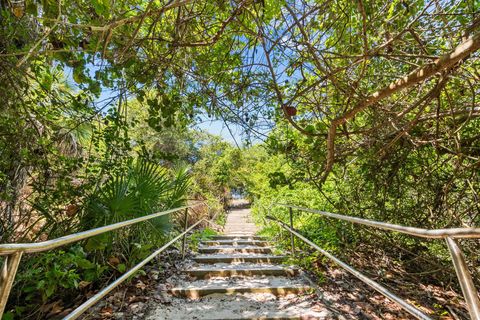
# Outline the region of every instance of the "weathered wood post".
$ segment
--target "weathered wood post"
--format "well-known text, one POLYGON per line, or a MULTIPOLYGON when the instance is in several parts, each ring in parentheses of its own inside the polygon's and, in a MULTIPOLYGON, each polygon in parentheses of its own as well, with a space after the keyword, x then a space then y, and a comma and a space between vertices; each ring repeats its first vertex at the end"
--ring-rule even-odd
MULTIPOLYGON (((290 233, 291 239, 291 251, 292 255, 295 255, 295 248, 294 239, 294 235, 291 231, 290 233)), ((289 208, 290 222, 290 227, 293 231, 293 211, 292 207, 289 208)))
POLYGON ((0 271, 0 319, 1 319, 6 306, 7 301, 11 290, 22 255, 22 252, 16 252, 9 255, 5 256, 3 265, 0 271))
POLYGON ((467 305, 470 316, 472 320, 476 320, 480 319, 480 301, 478 297, 478 293, 473 282, 470 272, 463 253, 460 247, 455 239, 448 237, 446 239, 447 245, 449 249, 454 266, 460 285, 461 289, 467 305))
MULTIPOLYGON (((182 258, 185 258, 186 242, 187 236, 186 232, 183 236, 182 245, 182 258)), ((187 227, 188 219, 188 208, 186 208, 184 214, 184 232, 186 231, 188 226, 187 227)))

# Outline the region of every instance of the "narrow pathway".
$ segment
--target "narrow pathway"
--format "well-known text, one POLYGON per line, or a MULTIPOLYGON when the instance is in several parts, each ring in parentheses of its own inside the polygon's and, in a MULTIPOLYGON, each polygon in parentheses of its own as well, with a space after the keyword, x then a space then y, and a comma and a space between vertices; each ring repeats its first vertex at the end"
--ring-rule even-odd
POLYGON ((227 217, 224 229, 224 233, 230 236, 251 236, 255 235, 258 230, 252 219, 251 214, 248 203, 237 199, 234 203, 235 207, 227 216, 227 217))
POLYGON ((280 264, 286 257, 273 254, 269 243, 263 238, 255 236, 257 229, 251 218, 250 209, 246 208, 233 209, 228 215, 224 235, 214 237, 212 240, 202 242, 198 248, 198 254, 187 265, 182 275, 172 280, 172 286, 168 291, 172 298, 151 311, 147 319, 180 319, 184 320, 195 319, 224 320, 259 319, 332 319, 331 314, 327 309, 320 306, 307 280, 298 269, 280 264))

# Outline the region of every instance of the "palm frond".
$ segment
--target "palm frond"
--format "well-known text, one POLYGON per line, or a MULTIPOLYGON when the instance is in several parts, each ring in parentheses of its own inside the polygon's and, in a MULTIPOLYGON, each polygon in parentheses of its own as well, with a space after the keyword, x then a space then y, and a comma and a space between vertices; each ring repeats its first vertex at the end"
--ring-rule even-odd
POLYGON ((169 196, 169 200, 168 201, 169 207, 177 207, 185 204, 187 192, 189 187, 190 187, 191 181, 190 168, 187 166, 177 166, 175 169, 174 179, 171 184, 171 192, 169 196))

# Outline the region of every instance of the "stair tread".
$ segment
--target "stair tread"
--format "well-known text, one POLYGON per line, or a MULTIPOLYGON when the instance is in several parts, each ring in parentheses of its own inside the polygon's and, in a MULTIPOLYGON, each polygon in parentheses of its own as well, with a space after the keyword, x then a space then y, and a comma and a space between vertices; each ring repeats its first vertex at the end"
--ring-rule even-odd
POLYGON ((203 271, 207 271, 228 270, 291 270, 296 269, 296 268, 274 265, 249 265, 245 266, 239 265, 232 265, 228 264, 223 267, 214 265, 215 266, 199 267, 195 267, 185 270, 186 271, 194 271, 198 270, 203 271))
POLYGON ((221 277, 204 280, 205 279, 197 280, 181 280, 176 287, 185 289, 192 288, 201 288, 220 287, 224 288, 245 287, 253 288, 258 287, 278 287, 301 286, 307 286, 307 285, 303 278, 293 278, 281 276, 257 276, 253 277, 245 277, 239 278, 221 277))
POLYGON ((250 250, 253 251, 257 250, 262 251, 266 251, 270 250, 271 252, 272 248, 270 247, 241 247, 231 246, 218 248, 212 247, 205 246, 207 247, 199 247, 198 250, 216 251, 214 250, 221 251, 246 251, 250 250))
POLYGON ((266 293, 262 294, 256 293, 244 293, 230 295, 216 294, 208 295, 196 300, 185 300, 182 298, 173 298, 167 309, 159 307, 157 312, 153 312, 147 320, 224 320, 244 320, 248 319, 277 320, 283 319, 294 320, 306 320, 333 319, 331 312, 322 304, 311 300, 308 296, 300 296, 295 294, 283 296, 279 298, 274 295, 266 293))
POLYGON ((205 240, 207 241, 203 241, 199 244, 202 245, 207 246, 211 244, 228 245, 228 244, 235 245, 255 245, 259 246, 264 245, 269 245, 270 243, 266 241, 258 240, 205 240))
POLYGON ((310 291, 311 287, 303 285, 292 285, 288 286, 211 286, 205 287, 173 288, 168 291, 175 296, 184 296, 195 299, 212 294, 221 294, 228 295, 244 293, 266 293, 281 296, 292 294, 306 293, 310 291))
POLYGON ((232 263, 251 262, 259 262, 263 263, 268 262, 280 262, 285 260, 285 256, 279 256, 256 254, 258 255, 235 254, 237 255, 209 255, 197 256, 192 259, 198 263, 214 263, 223 262, 227 263, 228 262, 232 263))
POLYGON ((224 254, 218 253, 220 254, 201 254, 194 256, 194 259, 201 258, 213 258, 211 259, 220 258, 243 258, 247 257, 258 258, 284 258, 287 256, 279 255, 262 254, 248 253, 228 253, 224 254))
POLYGON ((243 245, 232 245, 234 246, 226 245, 215 245, 213 246, 200 246, 197 248, 202 249, 206 249, 204 248, 213 249, 273 249, 273 247, 269 246, 263 246, 243 245))
POLYGON ((297 288, 306 290, 311 288, 310 286, 301 284, 298 284, 294 285, 274 286, 268 285, 246 286, 230 286, 226 285, 226 286, 215 285, 200 287, 202 286, 194 287, 176 287, 169 290, 170 291, 174 291, 197 290, 209 290, 224 289, 228 290, 247 289, 273 289, 271 290, 280 289, 297 288))
POLYGON ((245 234, 229 234, 231 235, 214 236, 210 238, 213 240, 232 240, 236 239, 241 240, 245 239, 260 240, 266 240, 266 238, 264 237, 257 236, 245 234))

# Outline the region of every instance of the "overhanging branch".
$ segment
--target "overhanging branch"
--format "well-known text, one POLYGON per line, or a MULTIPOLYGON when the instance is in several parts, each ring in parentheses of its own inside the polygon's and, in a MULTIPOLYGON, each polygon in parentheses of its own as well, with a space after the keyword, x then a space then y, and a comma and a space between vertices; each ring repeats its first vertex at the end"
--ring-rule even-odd
POLYGON ((381 100, 391 96, 395 93, 412 86, 437 74, 451 68, 462 60, 466 58, 471 54, 480 49, 480 32, 473 36, 459 45, 452 51, 442 56, 433 63, 424 66, 416 69, 407 75, 391 83, 387 86, 375 92, 365 99, 357 104, 354 108, 341 116, 336 118, 332 121, 328 131, 327 140, 327 157, 324 174, 322 176, 321 180, 324 181, 332 169, 335 159, 335 140, 337 127, 345 123, 359 113, 381 100))

